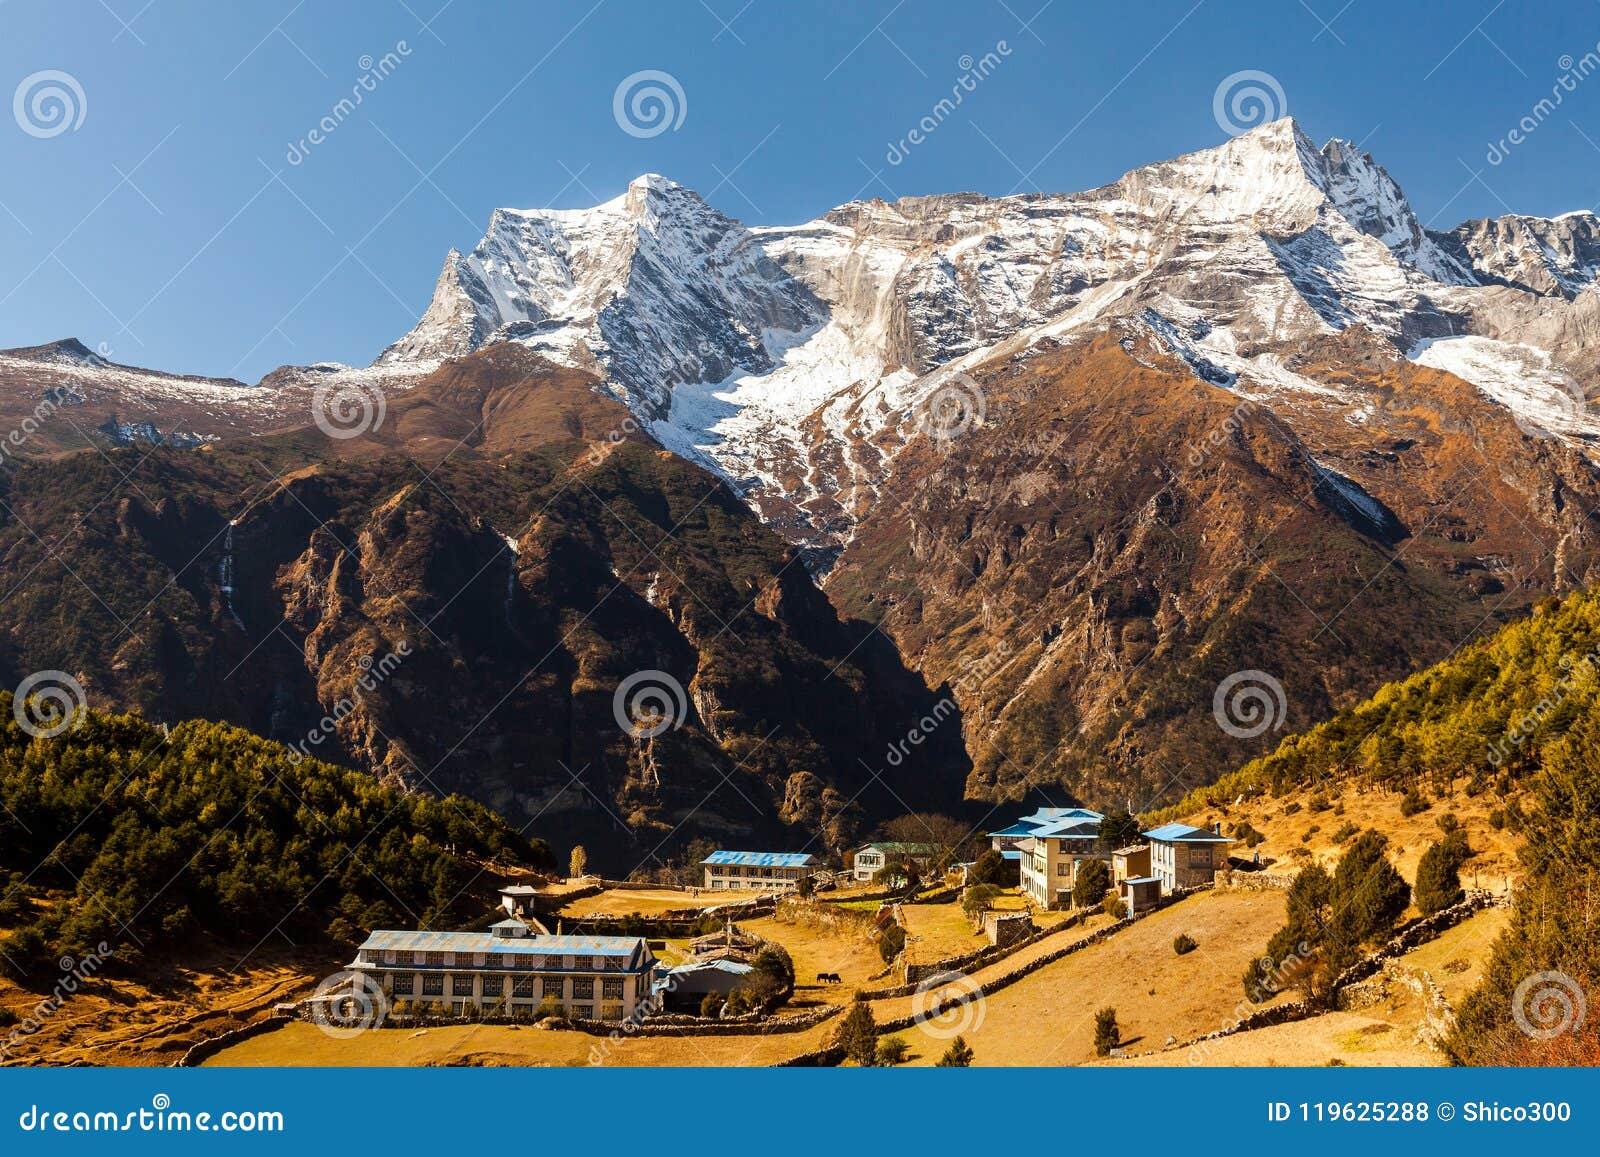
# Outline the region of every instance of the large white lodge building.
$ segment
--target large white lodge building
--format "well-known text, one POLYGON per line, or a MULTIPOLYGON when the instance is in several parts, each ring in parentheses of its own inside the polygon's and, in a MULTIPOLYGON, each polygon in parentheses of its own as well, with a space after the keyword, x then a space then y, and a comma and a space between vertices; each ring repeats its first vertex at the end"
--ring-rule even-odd
POLYGON ((483 933, 412 931, 372 931, 349 966, 357 992, 372 978, 392 1001, 407 1000, 436 1007, 440 1014, 462 1016, 473 1010, 534 1010, 547 1000, 559 1002, 566 1017, 622 1022, 650 997, 657 962, 643 938, 533 935, 522 921, 507 918, 483 933))

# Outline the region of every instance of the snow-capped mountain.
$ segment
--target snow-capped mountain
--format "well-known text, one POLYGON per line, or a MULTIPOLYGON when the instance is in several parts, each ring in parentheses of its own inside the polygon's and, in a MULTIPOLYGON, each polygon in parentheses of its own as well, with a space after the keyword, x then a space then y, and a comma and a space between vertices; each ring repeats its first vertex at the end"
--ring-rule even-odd
POLYGON ((600 364, 636 405, 661 417, 667 412, 673 387, 684 382, 720 380, 735 372, 764 373, 773 369, 771 333, 788 334, 819 324, 825 311, 804 287, 781 272, 741 224, 709 207, 694 191, 650 174, 633 181, 624 195, 587 211, 497 210, 482 241, 465 257, 452 250, 437 283, 432 302, 418 326, 379 357, 378 365, 436 361, 500 341, 515 341, 574 365, 600 364))
POLYGON ((570 364, 595 368, 668 447, 716 467, 772 519, 829 542, 842 538, 896 452, 915 431, 917 409, 955 373, 1046 339, 1076 339, 1121 318, 1147 327, 1189 363, 1247 393, 1317 392, 1317 386, 1283 369, 1283 353, 1304 342, 1358 325, 1434 366, 1465 374, 1500 404, 1526 409, 1538 427, 1568 438, 1600 435, 1572 382, 1592 369, 1600 246, 1592 214, 1470 222, 1447 234, 1425 230, 1394 179, 1358 146, 1336 138, 1319 149, 1286 118, 1202 151, 1142 167, 1091 192, 987 198, 973 193, 849 203, 801 226, 746 229, 689 190, 655 175, 637 178, 623 196, 587 211, 500 210, 471 254, 450 253, 426 315, 377 362, 390 370, 423 367, 497 341, 517 341, 570 364))

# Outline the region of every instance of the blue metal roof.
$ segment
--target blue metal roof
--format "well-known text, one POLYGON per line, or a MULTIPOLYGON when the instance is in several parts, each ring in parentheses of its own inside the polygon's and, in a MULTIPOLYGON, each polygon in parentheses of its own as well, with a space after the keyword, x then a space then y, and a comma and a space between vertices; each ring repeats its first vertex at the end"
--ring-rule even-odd
POLYGON ((1049 839, 1058 838, 1081 839, 1093 839, 1099 836, 1100 820, 1071 820, 1042 826, 1034 832, 1034 837, 1049 839))
POLYGON ((698 971, 713 970, 740 976, 746 975, 754 970, 750 964, 728 959, 720 959, 709 961, 698 961, 680 965, 669 970, 670 974, 678 974, 687 975, 698 971))
POLYGON ((1032 823, 1036 826, 1073 820, 1093 819, 1097 821, 1105 818, 1102 814, 1089 809, 1041 807, 1029 816, 1022 817, 1021 822, 1032 823))
POLYGON ((1124 882, 1130 884, 1159 884, 1160 880, 1155 877, 1135 877, 1133 878, 1127 878, 1124 882))
POLYGON ((1021 861, 1023 854, 1021 851, 1013 849, 1007 849, 1001 851, 1002 858, 1008 860, 1012 860, 1021 861))
POLYGON ((990 837, 1023 837, 1033 835, 1038 825, 1019 821, 1006 828, 990 833, 990 837))
POLYGON ((808 853, 777 853, 719 850, 706 857, 701 863, 708 865, 728 865, 766 867, 809 867, 818 863, 817 858, 808 853))
POLYGON ((1178 823, 1171 823, 1144 833, 1145 838, 1162 842, 1201 842, 1228 843, 1235 842, 1230 838, 1222 836, 1212 831, 1178 823))

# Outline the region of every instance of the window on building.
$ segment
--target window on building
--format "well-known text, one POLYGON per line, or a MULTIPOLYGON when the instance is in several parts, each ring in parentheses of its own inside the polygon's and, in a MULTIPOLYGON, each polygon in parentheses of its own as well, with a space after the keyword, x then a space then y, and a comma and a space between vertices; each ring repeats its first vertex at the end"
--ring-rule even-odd
POLYGON ((439 974, 424 974, 422 978, 423 986, 423 994, 427 996, 438 996, 444 993, 444 976, 439 974))
POLYGON ((416 979, 415 974, 407 973, 398 973, 393 975, 393 993, 397 996, 411 996, 415 991, 415 985, 416 979))
POLYGON ((593 1019, 593 1005, 589 1004, 575 1004, 572 1009, 573 1016, 579 1020, 593 1019))
POLYGON ((442 967, 447 965, 447 953, 431 951, 424 954, 426 958, 425 963, 429 966, 442 967))
POLYGON ((594 979, 590 977, 574 977, 573 982, 573 999, 592 999, 594 995, 594 979))
POLYGON ((620 978, 605 978, 602 984, 602 997, 606 999, 619 1000, 624 997, 624 981, 620 978))
POLYGON ((601 1006, 600 1011, 600 1019, 608 1021, 618 1021, 622 1020, 624 1015, 622 1004, 606 1004, 601 1006))
POLYGON ((1057 875, 1061 877, 1069 877, 1072 873, 1072 864, 1063 862, 1057 864, 1057 875))
POLYGON ((473 992, 473 977, 454 975, 450 977, 450 995, 455 996, 471 996, 473 992))
POLYGON ((541 996, 547 996, 559 999, 564 997, 564 979, 560 977, 543 977, 541 984, 541 996))
POLYGON ((535 977, 517 977, 514 982, 512 994, 514 998, 531 999, 536 995, 535 977))

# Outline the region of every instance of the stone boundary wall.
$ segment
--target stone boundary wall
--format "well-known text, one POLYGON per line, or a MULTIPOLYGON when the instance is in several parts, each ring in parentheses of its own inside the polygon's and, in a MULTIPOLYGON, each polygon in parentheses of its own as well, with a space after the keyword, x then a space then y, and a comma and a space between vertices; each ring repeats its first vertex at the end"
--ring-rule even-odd
POLYGON ((190 1047, 171 1067, 195 1067, 224 1049, 245 1040, 279 1028, 296 1018, 287 1015, 275 1014, 261 1020, 198 1042, 190 1047))
MULTIPOLYGON (((1333 982, 1332 995, 1336 1006, 1343 1008, 1347 999, 1355 1001, 1355 1007, 1377 987, 1368 978, 1395 969, 1395 979, 1420 993, 1425 1001, 1425 1033, 1436 1028, 1435 1021, 1443 1028, 1434 1039, 1441 1040, 1455 1020, 1453 1011, 1429 976, 1426 985, 1405 974, 1422 971, 1399 965, 1394 959, 1432 940, 1480 910, 1509 903, 1509 896, 1480 891, 1471 893, 1463 902, 1412 922, 1380 948, 1349 967, 1333 982), (1435 996, 1442 1009, 1433 1005, 1435 996)), ((1326 1004, 1297 1001, 1250 1013, 1231 1024, 1190 1041, 1173 1044, 1155 1052, 1195 1047, 1236 1033, 1307 1018, 1329 1011, 1326 1004)))
MULTIPOLYGON (((1089 910, 1073 914, 1059 924, 1003 947, 987 947, 962 956, 954 957, 924 965, 914 965, 907 969, 907 978, 904 984, 863 994, 868 999, 883 999, 909 995, 916 992, 920 983, 942 972, 963 971, 990 966, 1036 943, 1081 925, 1086 918, 1098 910, 1089 910)), ((1198 891, 1209 890, 1209 884, 1178 890, 1162 898, 1157 906, 1135 917, 1121 919, 1107 928, 1119 928, 1167 907, 1198 891)))
POLYGON ((1223 870, 1215 874, 1215 888, 1220 891, 1251 891, 1286 890, 1294 883, 1295 875, 1259 871, 1254 873, 1238 870, 1223 870))

